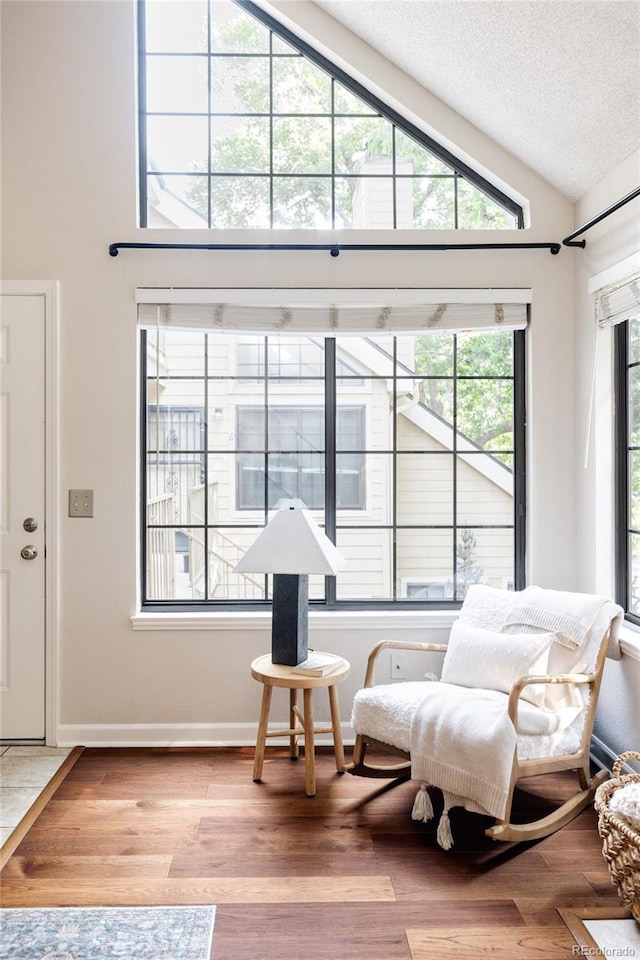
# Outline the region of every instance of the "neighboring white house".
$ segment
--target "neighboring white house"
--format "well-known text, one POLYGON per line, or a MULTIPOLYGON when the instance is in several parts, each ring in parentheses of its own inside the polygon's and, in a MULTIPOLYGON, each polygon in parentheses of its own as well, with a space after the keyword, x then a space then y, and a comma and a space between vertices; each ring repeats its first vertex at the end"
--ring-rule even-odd
MULTIPOLYGON (((147 477, 148 523, 152 525, 147 546, 148 599, 202 599, 204 595, 204 526, 208 527, 209 599, 261 599, 264 595, 264 578, 233 573, 233 567, 257 534, 256 527, 264 522, 265 457, 269 457, 269 507, 280 497, 302 497, 322 525, 324 494, 324 396, 322 339, 298 337, 281 338, 269 347, 269 439, 265 447, 264 338, 210 334, 207 353, 208 376, 204 379, 202 334, 185 331, 149 331, 147 477)), ((447 599, 453 597, 452 537, 465 568, 458 567, 458 590, 475 579, 501 587, 513 585, 513 477, 511 469, 458 432, 454 445, 453 426, 426 405, 414 356, 418 338, 397 339, 403 376, 394 378, 388 339, 347 337, 337 340, 337 544, 348 560, 338 579, 338 599, 379 599, 391 596, 412 599, 447 599), (396 537, 394 571, 392 536, 396 537)), ((311 582, 311 596, 322 595, 323 577, 311 582)))

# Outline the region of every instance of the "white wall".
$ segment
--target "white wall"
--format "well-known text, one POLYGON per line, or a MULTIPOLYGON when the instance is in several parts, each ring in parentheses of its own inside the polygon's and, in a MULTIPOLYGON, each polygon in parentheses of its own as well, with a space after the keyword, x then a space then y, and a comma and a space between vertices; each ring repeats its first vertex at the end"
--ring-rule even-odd
MULTIPOLYGON (((636 199, 608 217, 585 234, 586 248, 575 252, 576 352, 576 403, 577 453, 576 476, 578 585, 580 589, 614 595, 614 543, 613 330, 596 332, 594 285, 606 285, 608 272, 628 272, 630 259, 636 258, 640 269, 640 201, 636 199), (596 363, 594 402, 590 412, 594 359, 596 363)), ((628 749, 640 749, 640 633, 626 630, 622 661, 607 663, 596 723, 596 736, 602 741, 605 751, 614 756, 628 749)), ((587 193, 576 208, 576 229, 630 193, 640 182, 640 152, 636 152, 587 193)))
MULTIPOLYGON (((210 233, 136 229, 136 130, 134 8, 130 0, 35 2, 2 2, 2 274, 5 279, 58 279, 61 285, 60 415, 61 513, 68 487, 95 489, 95 519, 81 522, 63 517, 60 534, 60 729, 48 734, 65 742, 165 742, 169 740, 252 740, 258 715, 260 691, 248 672, 250 661, 269 647, 269 617, 193 618, 190 630, 180 618, 168 619, 166 629, 133 630, 129 617, 137 612, 136 521, 138 498, 136 448, 137 358, 134 295, 136 285, 254 285, 371 286, 372 277, 387 286, 521 286, 533 288, 533 317, 528 357, 529 489, 529 582, 569 589, 576 585, 574 477, 573 253, 551 256, 548 251, 404 253, 345 252, 333 259, 327 253, 124 251, 115 259, 107 255, 109 242, 143 240, 208 241, 210 233)), ((409 104, 414 116, 443 130, 448 139, 530 200, 532 225, 525 235, 500 231, 498 240, 560 241, 573 227, 572 206, 533 173, 307 2, 284 5, 353 60, 355 69, 409 104)), ((421 639, 429 622, 436 640, 444 637, 451 617, 324 615, 311 618, 314 645, 343 653, 353 662, 352 676, 341 688, 343 718, 348 718, 352 696, 363 675, 366 653, 375 639, 404 632, 421 639)), ((333 239, 328 235, 281 232, 283 242, 333 239)), ((390 235, 361 232, 345 241, 389 241, 390 235)), ((215 240, 264 240, 238 231, 215 240)), ((497 239, 485 233, 469 233, 463 239, 497 239)), ((397 232, 397 241, 415 241, 416 234, 397 232)), ((455 242, 461 235, 444 232, 437 239, 455 242)))

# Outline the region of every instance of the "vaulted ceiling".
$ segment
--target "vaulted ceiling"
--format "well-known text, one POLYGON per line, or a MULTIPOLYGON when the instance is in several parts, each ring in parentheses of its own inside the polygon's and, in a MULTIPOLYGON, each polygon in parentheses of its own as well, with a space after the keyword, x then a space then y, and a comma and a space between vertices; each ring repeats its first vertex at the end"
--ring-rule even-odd
POLYGON ((313 0, 316 4, 465 118, 529 166, 570 199, 578 199, 613 168, 640 147, 640 0, 313 0))

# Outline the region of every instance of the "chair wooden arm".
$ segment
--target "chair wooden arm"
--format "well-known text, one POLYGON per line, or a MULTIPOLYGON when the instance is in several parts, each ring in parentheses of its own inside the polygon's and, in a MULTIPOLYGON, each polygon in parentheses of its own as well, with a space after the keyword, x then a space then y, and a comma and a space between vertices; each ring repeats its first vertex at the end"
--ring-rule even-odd
POLYGON ((410 641, 384 640, 377 643, 372 649, 368 657, 367 666, 364 683, 365 688, 372 686, 377 658, 383 649, 394 649, 411 650, 427 652, 445 652, 447 648, 447 644, 427 643, 416 642, 410 641))
POLYGON ((591 684, 597 679, 597 674, 567 674, 563 675, 529 675, 521 677, 517 680, 513 686, 509 696, 508 707, 508 714, 514 726, 517 730, 517 714, 519 701, 522 691, 527 685, 534 684, 560 684, 564 683, 583 684, 587 683, 591 684))

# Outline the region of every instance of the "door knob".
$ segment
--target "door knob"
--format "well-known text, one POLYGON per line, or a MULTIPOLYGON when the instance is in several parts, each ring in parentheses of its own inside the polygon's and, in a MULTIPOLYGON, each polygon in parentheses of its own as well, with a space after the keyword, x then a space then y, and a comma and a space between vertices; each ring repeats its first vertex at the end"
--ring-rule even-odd
POLYGON ((34 545, 27 545, 23 547, 20 553, 21 557, 26 560, 32 560, 36 558, 39 553, 34 545))
POLYGON ((23 529, 28 532, 35 532, 38 526, 38 523, 36 519, 32 517, 27 517, 23 522, 23 529))

